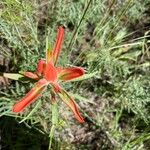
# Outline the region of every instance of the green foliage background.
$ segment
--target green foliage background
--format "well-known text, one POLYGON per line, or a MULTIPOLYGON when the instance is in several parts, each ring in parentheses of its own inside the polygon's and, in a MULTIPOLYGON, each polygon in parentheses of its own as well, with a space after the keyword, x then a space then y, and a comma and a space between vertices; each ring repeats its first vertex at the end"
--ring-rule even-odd
MULTIPOLYGON (((141 150, 150 149, 150 116, 150 59, 149 44, 150 28, 149 23, 150 19, 149 14, 150 2, 147 0, 143 1, 139 0, 111 0, 53 0, 35 0, 31 1, 15 0, 2 0, 0 3, 0 55, 9 60, 9 72, 15 72, 27 70, 35 71, 37 60, 44 57, 47 38, 52 47, 54 43, 57 29, 59 25, 65 26, 66 30, 65 39, 59 61, 59 65, 65 66, 70 65, 77 65, 85 68, 88 74, 92 74, 93 77, 82 81, 67 83, 62 85, 75 97, 86 120, 86 125, 81 125, 74 121, 71 113, 60 100, 57 105, 60 114, 52 113, 53 107, 50 102, 49 97, 49 92, 46 93, 23 113, 18 115, 12 113, 11 109, 14 103, 18 101, 34 84, 27 81, 22 82, 16 81, 11 81, 10 85, 3 86, 0 91, 0 112, 1 116, 5 116, 13 117, 22 125, 28 127, 23 131, 28 133, 28 129, 33 129, 40 133, 41 138, 35 140, 40 141, 42 137, 46 138, 47 143, 50 143, 49 148, 56 149, 91 149, 95 146, 91 142, 87 143, 80 140, 72 143, 69 136, 75 136, 73 131, 84 129, 88 124, 90 132, 94 134, 97 139, 95 144, 97 149, 111 149, 132 150, 136 149, 141 150), (103 133, 105 141, 101 141, 103 133), (97 135, 101 131, 103 132, 97 135)), ((10 149, 16 149, 20 150, 28 145, 24 146, 20 140, 16 140, 16 144, 13 148, 12 143, 6 143, 8 135, 13 139, 10 133, 2 131, 3 135, 2 139, 4 144, 10 149)), ((3 127, 8 120, 4 118, 0 125, 3 127)), ((40 149, 38 144, 36 145, 33 141, 34 149, 40 149)), ((1 70, 2 73, 7 70, 1 70)), ((20 132, 17 126, 16 130, 20 132)), ((28 134, 28 137, 33 136, 28 134)))

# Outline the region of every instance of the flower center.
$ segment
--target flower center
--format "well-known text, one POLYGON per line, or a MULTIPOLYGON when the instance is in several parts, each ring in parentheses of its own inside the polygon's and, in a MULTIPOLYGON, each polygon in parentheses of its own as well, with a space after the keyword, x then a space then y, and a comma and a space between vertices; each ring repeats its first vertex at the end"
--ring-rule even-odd
POLYGON ((57 75, 58 77, 57 72, 57 70, 56 69, 52 63, 47 63, 45 67, 44 74, 44 78, 48 81, 49 81, 53 82, 57 80, 57 75))

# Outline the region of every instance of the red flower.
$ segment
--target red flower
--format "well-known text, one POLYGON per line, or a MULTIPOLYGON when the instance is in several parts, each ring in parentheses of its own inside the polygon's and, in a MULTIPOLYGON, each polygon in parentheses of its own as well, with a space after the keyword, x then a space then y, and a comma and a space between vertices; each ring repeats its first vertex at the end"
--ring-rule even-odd
POLYGON ((55 99, 55 94, 58 94, 62 100, 66 103, 73 112, 77 120, 82 123, 84 122, 84 120, 80 114, 77 106, 72 97, 58 84, 58 80, 67 81, 72 79, 77 78, 81 76, 85 73, 84 69, 80 67, 73 67, 67 68, 57 67, 55 66, 59 55, 61 46, 63 41, 64 35, 64 28, 59 26, 57 38, 55 46, 53 50, 47 50, 46 57, 46 61, 44 60, 39 60, 37 67, 37 73, 27 72, 21 73, 25 76, 33 79, 38 80, 38 81, 33 88, 29 91, 25 97, 24 97, 17 103, 13 106, 13 112, 20 112, 39 97, 49 84, 52 86, 51 97, 51 98, 54 103, 55 99))

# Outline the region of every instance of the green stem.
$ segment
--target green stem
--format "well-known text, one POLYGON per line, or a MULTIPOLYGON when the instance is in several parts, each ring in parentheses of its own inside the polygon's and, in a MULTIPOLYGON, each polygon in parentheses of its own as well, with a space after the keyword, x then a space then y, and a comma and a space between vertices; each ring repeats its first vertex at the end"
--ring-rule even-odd
POLYGON ((50 137, 48 150, 51 150, 52 143, 55 130, 55 125, 52 125, 49 136, 50 137))
POLYGON ((85 9, 81 18, 75 31, 74 32, 69 44, 67 49, 70 49, 72 47, 73 43, 73 41, 76 35, 81 24, 83 20, 90 5, 92 1, 93 0, 89 0, 89 1, 85 9))

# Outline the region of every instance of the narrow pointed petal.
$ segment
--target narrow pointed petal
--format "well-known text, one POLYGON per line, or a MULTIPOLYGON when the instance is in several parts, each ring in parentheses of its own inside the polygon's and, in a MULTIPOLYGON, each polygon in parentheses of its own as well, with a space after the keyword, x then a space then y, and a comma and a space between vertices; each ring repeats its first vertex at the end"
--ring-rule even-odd
POLYGON ((49 84, 51 84, 53 88, 56 93, 60 93, 62 89, 61 89, 60 85, 56 82, 52 82, 49 84))
POLYGON ((83 68, 79 67, 72 67, 70 68, 64 68, 60 69, 62 68, 57 68, 58 75, 59 79, 64 80, 62 81, 66 81, 74 79, 79 77, 83 75, 84 75, 85 71, 83 68))
POLYGON ((56 69, 52 63, 48 63, 48 65, 47 63, 44 71, 44 75, 45 79, 51 82, 53 82, 57 80, 57 70, 56 69))
POLYGON ((37 71, 38 75, 39 75, 43 74, 46 63, 45 60, 39 60, 38 63, 37 67, 37 71))
POLYGON ((82 116, 81 116, 77 106, 75 102, 69 94, 64 90, 62 90, 60 94, 59 92, 58 94, 60 97, 66 104, 73 112, 75 116, 76 119, 81 123, 85 122, 82 116))
POLYGON ((54 56, 54 61, 56 64, 60 51, 63 40, 64 36, 64 28, 60 26, 58 30, 56 42, 53 52, 54 56))
POLYGON ((26 77, 37 80, 39 79, 39 76, 37 74, 30 72, 19 72, 26 77))
POLYGON ((29 91, 25 97, 24 97, 17 103, 13 106, 13 112, 17 112, 16 113, 23 111, 23 109, 24 109, 38 98, 41 94, 44 89, 44 88, 47 84, 47 81, 44 79, 39 80, 36 84, 35 87, 34 87, 29 91))

